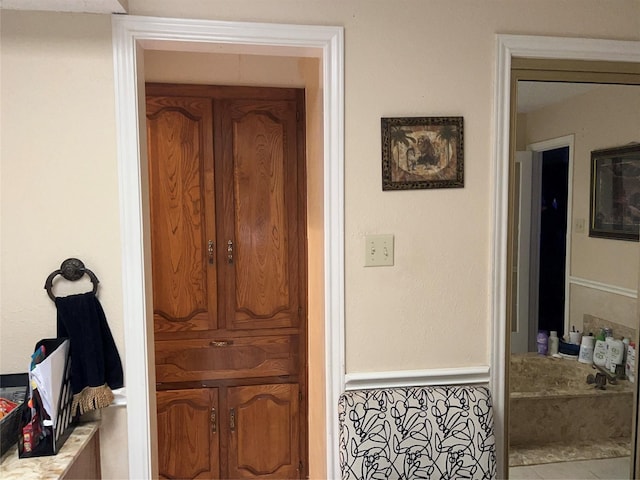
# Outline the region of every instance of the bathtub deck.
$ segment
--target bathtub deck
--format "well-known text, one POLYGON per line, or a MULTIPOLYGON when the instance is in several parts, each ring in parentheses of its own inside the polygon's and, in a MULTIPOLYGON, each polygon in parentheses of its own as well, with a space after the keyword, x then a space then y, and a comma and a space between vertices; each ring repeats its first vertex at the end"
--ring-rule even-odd
POLYGON ((556 442, 543 445, 517 446, 511 446, 509 450, 509 466, 512 467, 561 462, 583 460, 622 457, 630 456, 630 438, 621 438, 617 439, 603 439, 596 442, 566 443, 556 442))

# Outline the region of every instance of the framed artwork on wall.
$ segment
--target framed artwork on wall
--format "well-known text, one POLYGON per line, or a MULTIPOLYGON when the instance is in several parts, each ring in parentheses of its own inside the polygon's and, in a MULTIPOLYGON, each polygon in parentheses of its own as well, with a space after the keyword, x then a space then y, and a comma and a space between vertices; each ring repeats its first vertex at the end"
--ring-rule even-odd
POLYGON ((640 143, 634 143, 627 146, 591 151, 591 177, 589 237, 595 237, 633 241, 639 241, 640 213, 640 143))
POLYGON ((463 128, 463 117, 418 117, 388 118, 382 117, 381 122, 382 146, 382 191, 442 188, 464 187, 463 128))

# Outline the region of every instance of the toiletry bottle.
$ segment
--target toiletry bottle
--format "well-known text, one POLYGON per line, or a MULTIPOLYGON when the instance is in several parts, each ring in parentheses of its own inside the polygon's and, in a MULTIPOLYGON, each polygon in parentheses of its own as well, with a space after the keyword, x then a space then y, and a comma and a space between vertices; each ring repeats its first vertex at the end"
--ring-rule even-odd
POLYGON ((543 355, 547 355, 548 351, 548 336, 546 331, 544 330, 539 330, 538 334, 537 335, 537 348, 538 354, 543 355))
POLYGON ((558 354, 559 344, 559 339, 557 335, 557 331, 550 331, 550 336, 548 340, 548 351, 549 355, 554 355, 558 354))
POLYGON ((583 336, 581 342, 579 353, 578 361, 582 363, 588 364, 592 364, 593 362, 595 339, 590 333, 588 336, 583 336))
POLYGON ((627 352, 627 356, 625 372, 627 377, 630 382, 635 382, 635 364, 636 350, 636 346, 635 342, 631 341, 628 348, 627 352))
POLYGON ((617 365, 623 365, 624 351, 624 345, 621 339, 613 339, 609 344, 609 354, 610 362, 609 369, 611 373, 616 373, 617 365))
POLYGON ((605 341, 598 338, 595 342, 593 354, 593 363, 598 366, 605 367, 607 355, 607 345, 605 341))
POLYGON ((605 364, 604 366, 606 370, 610 370, 611 369, 612 357, 612 346, 613 340, 614 342, 613 336, 606 336, 605 341, 606 347, 605 364))

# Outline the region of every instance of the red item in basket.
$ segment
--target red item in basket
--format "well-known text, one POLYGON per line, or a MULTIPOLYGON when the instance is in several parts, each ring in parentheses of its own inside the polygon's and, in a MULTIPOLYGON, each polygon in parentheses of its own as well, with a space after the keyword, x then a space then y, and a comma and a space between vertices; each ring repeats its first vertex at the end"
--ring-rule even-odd
POLYGON ((32 417, 32 418, 27 425, 24 426, 22 430, 23 442, 23 448, 25 452, 31 452, 38 443, 40 435, 42 431, 41 425, 37 414, 32 417))
POLYGON ((4 398, 0 398, 0 419, 9 414, 12 410, 18 406, 18 404, 4 398))

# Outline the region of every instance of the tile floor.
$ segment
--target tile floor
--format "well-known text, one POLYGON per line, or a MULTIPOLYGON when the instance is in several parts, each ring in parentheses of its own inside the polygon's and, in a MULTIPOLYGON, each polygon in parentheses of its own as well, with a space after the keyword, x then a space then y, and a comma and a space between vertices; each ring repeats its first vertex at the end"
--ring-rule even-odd
POLYGON ((509 468, 509 478, 513 480, 538 479, 558 480, 556 479, 573 480, 602 479, 614 480, 630 478, 630 461, 629 457, 614 458, 595 460, 584 460, 568 462, 551 463, 516 467, 509 468))

